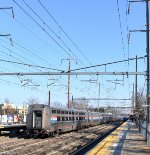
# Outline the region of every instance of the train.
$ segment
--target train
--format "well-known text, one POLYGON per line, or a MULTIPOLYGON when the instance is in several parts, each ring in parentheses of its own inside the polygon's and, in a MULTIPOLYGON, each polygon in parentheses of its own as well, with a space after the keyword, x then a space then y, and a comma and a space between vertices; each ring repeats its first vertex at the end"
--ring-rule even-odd
POLYGON ((40 136, 53 135, 68 131, 77 130, 88 127, 98 125, 103 123, 107 123, 115 121, 119 119, 121 119, 116 115, 114 115, 110 113, 105 113, 86 111, 78 110, 74 109, 70 109, 51 107, 47 105, 41 104, 32 104, 34 105, 29 105, 28 110, 28 112, 26 122, 27 130, 29 134, 35 137, 40 136))

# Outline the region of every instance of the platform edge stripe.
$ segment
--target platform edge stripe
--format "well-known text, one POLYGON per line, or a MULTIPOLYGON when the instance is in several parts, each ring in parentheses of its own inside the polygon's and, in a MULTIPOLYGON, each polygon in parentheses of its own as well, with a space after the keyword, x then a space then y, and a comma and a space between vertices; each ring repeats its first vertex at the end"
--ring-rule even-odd
MULTIPOLYGON (((110 141, 115 138, 116 138, 117 141, 117 136, 115 136, 116 133, 123 130, 120 130, 125 127, 127 124, 127 122, 126 122, 121 125, 121 126, 111 133, 112 134, 107 137, 101 142, 99 142, 101 143, 97 145, 92 151, 87 154, 90 155, 98 155, 100 153, 102 155, 106 150, 107 149, 108 151, 108 148, 113 141, 110 141)), ((106 153, 104 154, 106 155, 106 153)))

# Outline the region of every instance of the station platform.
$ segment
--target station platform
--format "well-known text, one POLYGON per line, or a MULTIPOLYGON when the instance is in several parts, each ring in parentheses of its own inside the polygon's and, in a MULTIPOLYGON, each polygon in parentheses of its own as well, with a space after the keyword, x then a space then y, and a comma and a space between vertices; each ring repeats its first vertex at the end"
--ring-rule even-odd
POLYGON ((129 121, 124 123, 107 137, 102 141, 94 148, 87 154, 90 155, 150 155, 150 147, 147 146, 146 142, 142 136, 139 132, 137 126, 136 128, 135 123, 129 121))
POLYGON ((26 124, 13 124, 11 125, 0 125, 0 135, 1 135, 3 131, 8 131, 9 132, 9 136, 12 137, 16 136, 16 134, 22 130, 25 132, 26 128, 26 124))

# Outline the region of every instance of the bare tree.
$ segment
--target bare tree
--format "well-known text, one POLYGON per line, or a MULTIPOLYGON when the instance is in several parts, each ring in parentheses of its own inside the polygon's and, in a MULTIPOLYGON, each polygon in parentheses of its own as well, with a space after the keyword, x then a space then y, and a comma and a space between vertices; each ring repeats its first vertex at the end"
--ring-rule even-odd
POLYGON ((87 100, 83 97, 79 100, 76 100, 72 102, 73 101, 70 101, 71 105, 72 108, 80 110, 87 110, 89 106, 89 101, 87 100))
POLYGON ((58 102, 53 102, 52 105, 54 107, 63 108, 63 106, 60 102, 56 101, 58 102))
POLYGON ((145 113, 146 115, 145 111, 146 113, 146 109, 142 106, 147 104, 146 97, 146 95, 143 91, 139 90, 139 92, 137 94, 137 100, 135 104, 134 113, 135 113, 137 118, 140 120, 144 121, 146 116, 145 113))
POLYGON ((29 98, 27 102, 28 105, 39 104, 40 102, 38 98, 29 98))
POLYGON ((5 107, 5 114, 15 114, 16 112, 16 108, 15 108, 9 104, 6 104, 5 107))
POLYGON ((16 108, 13 106, 8 98, 6 98, 4 99, 3 112, 1 113, 6 114, 16 114, 16 108))

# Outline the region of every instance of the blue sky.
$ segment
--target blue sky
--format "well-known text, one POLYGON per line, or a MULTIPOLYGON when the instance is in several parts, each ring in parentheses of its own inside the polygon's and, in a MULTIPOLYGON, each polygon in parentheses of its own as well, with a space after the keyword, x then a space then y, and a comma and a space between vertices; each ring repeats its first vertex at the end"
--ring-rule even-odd
MULTIPOLYGON (((116 0, 103 1, 97 0, 92 1, 80 0, 47 1, 41 0, 40 1, 51 14, 53 19, 48 14, 43 8, 37 0, 6 0, 1 0, 1 7, 13 7, 15 18, 12 18, 11 10, 0 10, 0 19, 1 23, 0 30, 0 34, 11 34, 11 37, 13 43, 8 40, 11 38, 2 37, 0 39, 0 58, 9 61, 18 62, 68 71, 68 60, 61 60, 64 59, 68 59, 70 53, 71 63, 71 69, 81 68, 82 67, 106 63, 131 58, 138 56, 144 56, 146 47, 145 37, 145 33, 131 33, 130 38, 129 47, 127 37, 129 30, 141 29, 145 29, 145 3, 130 3, 130 14, 126 14, 128 7, 128 0, 118 0, 118 5, 116 0), (68 38, 61 29, 61 27, 79 48, 78 50, 68 38), (28 6, 34 10, 42 20, 42 21, 30 10, 28 6), (18 5, 24 9, 27 13, 26 15, 18 6, 18 5), (54 18, 59 23, 59 27, 53 20, 54 18)), ((29 98, 38 98, 43 103, 47 102, 48 94, 48 90, 51 90, 51 102, 59 102, 66 106, 67 100, 67 76, 2 76, 0 80, 1 89, 0 102, 3 102, 5 98, 9 98, 10 101, 16 104, 21 104, 29 98), (47 86, 54 82, 55 83, 47 87, 47 86)), ((124 77, 124 85, 117 85, 115 90, 115 85, 107 80, 123 79, 123 76, 90 76, 71 76, 71 96, 78 97, 98 97, 98 82, 96 83, 83 82, 81 80, 98 79, 101 84, 101 97, 120 98, 127 98, 131 97, 132 86, 135 79, 135 77, 124 77)), ((53 72, 53 70, 47 70, 0 61, 0 72, 43 72, 48 71, 53 72)), ((106 66, 106 70, 111 72, 116 71, 135 71, 135 62, 122 63, 106 66)), ((146 61, 140 60, 138 62, 138 71, 146 71, 146 61)), ((145 90, 145 78, 139 75, 138 80, 139 89, 144 88, 145 90)), ((104 101, 106 102, 101 102, 101 105, 117 105, 121 102, 104 101)), ((105 67, 98 67, 85 71, 105 71, 105 67)), ((91 104, 96 105, 98 101, 91 101, 91 104)))

